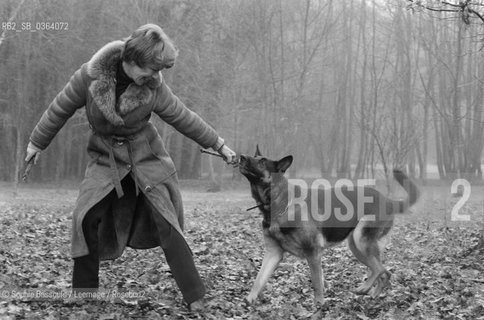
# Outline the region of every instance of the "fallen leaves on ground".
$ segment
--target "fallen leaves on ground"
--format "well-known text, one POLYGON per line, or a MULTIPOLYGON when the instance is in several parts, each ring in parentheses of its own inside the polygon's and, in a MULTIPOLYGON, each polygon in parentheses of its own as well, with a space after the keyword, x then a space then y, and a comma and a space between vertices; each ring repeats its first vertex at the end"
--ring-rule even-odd
MULTIPOLYGON (((193 251, 196 263, 208 289, 206 299, 207 312, 202 316, 189 313, 175 284, 160 248, 145 250, 127 249, 120 259, 101 263, 101 289, 111 294, 107 299, 85 299, 51 298, 26 296, 24 292, 69 292, 72 263, 69 255, 71 218, 75 196, 74 192, 64 195, 62 202, 49 197, 3 201, 0 210, 0 232, 2 239, 0 250, 0 319, 190 319, 195 318, 220 319, 484 319, 484 295, 483 252, 476 249, 479 233, 479 223, 452 226, 442 219, 445 210, 437 202, 403 219, 398 219, 384 255, 385 265, 392 274, 392 286, 376 299, 351 293, 363 280, 367 270, 356 261, 344 244, 331 249, 323 257, 325 279, 329 283, 324 306, 315 306, 307 262, 288 255, 272 277, 260 298, 254 305, 248 306, 244 300, 261 265, 263 250, 261 219, 255 211, 246 212, 245 208, 254 205, 247 191, 232 191, 228 193, 205 193, 197 189, 183 192, 186 205, 186 237, 193 251)), ((482 215, 482 208, 473 208, 482 215)))

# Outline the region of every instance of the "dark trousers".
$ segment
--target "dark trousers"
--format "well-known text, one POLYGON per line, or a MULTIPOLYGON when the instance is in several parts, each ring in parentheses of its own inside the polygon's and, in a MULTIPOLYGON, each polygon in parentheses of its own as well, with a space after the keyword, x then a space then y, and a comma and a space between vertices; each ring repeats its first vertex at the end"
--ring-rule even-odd
MULTIPOLYGON (((191 251, 182 235, 177 232, 162 216, 163 222, 158 229, 163 245, 163 250, 168 264, 171 270, 173 276, 183 296, 185 301, 189 304, 194 301, 201 299, 205 293, 205 287, 199 275, 194 263, 191 251)), ((89 250, 89 254, 85 256, 74 258, 74 264, 72 286, 74 290, 78 289, 83 291, 96 290, 99 286, 99 271, 98 228, 103 216, 111 210, 113 202, 117 199, 114 189, 111 193, 89 210, 84 219, 82 225, 85 238, 89 250)), ((151 214, 159 215, 141 192, 137 200, 137 206, 140 201, 145 201, 142 207, 146 210, 151 210, 151 214)), ((129 176, 122 180, 123 190, 133 189, 133 179, 129 176)))

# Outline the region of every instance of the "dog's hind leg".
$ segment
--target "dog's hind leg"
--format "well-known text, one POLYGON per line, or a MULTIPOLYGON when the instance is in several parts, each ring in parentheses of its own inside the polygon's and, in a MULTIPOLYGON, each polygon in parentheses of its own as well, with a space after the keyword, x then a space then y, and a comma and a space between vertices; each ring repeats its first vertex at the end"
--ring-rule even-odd
POLYGON ((315 299, 316 302, 323 303, 324 301, 324 280, 322 267, 321 262, 321 253, 314 253, 307 256, 306 258, 308 262, 310 268, 312 284, 313 284, 315 299))
POLYGON ((379 296, 384 288, 390 285, 390 281, 391 273, 387 271, 386 271, 380 275, 372 289, 370 290, 368 294, 373 298, 375 298, 379 296))
POLYGON ((261 268, 258 273, 256 279, 246 300, 248 303, 252 303, 255 301, 267 282, 269 278, 272 274, 279 264, 283 257, 283 251, 280 247, 274 240, 269 237, 264 237, 266 250, 263 260, 261 268))
MULTIPOLYGON (((367 278, 370 278, 372 274, 372 270, 366 256, 357 249, 353 235, 348 236, 348 246, 354 255, 360 262, 368 267, 368 274, 367 278)), ((380 276, 377 281, 378 281, 376 285, 367 293, 373 298, 377 297, 381 292, 389 283, 390 273, 386 272, 380 276)))
MULTIPOLYGON (((380 294, 384 288, 390 285, 390 283, 391 273, 387 271, 385 273, 381 274, 382 275, 378 278, 377 282, 369 292, 368 294, 373 298, 375 298, 380 295, 380 294)), ((378 245, 381 251, 384 249, 389 237, 387 236, 386 236, 384 237, 378 241, 378 245)), ((381 258, 379 262, 382 262, 381 258)))
POLYGON ((390 274, 384 267, 380 259, 380 250, 377 239, 372 234, 377 230, 369 230, 368 227, 364 227, 360 224, 353 233, 352 239, 348 239, 349 247, 356 257, 370 269, 370 273, 367 280, 355 290, 355 293, 360 294, 367 294, 372 288, 376 281, 379 281, 371 293, 372 298, 379 295, 385 286, 387 286, 389 282, 390 274))
POLYGON ((368 266, 367 260, 365 255, 359 251, 355 244, 354 233, 352 233, 348 236, 347 240, 348 246, 356 258, 363 264, 367 266, 368 266))

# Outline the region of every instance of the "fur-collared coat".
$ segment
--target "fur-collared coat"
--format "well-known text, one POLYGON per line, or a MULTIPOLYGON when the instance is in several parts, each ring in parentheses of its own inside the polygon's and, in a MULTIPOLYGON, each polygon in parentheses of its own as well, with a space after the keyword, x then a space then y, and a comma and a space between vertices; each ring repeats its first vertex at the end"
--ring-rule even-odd
POLYGON ((88 120, 91 128, 87 151, 91 159, 87 167, 73 214, 72 244, 71 253, 74 258, 89 254, 82 228, 82 221, 88 211, 115 188, 119 198, 112 211, 101 223, 99 249, 101 259, 113 259, 121 255, 126 245, 135 248, 150 248, 161 245, 153 219, 147 214, 132 212, 136 209, 128 204, 133 202, 135 195, 124 195, 119 181, 131 173, 139 189, 156 209, 178 232, 182 233, 183 223, 183 210, 175 167, 156 129, 149 120, 153 113, 185 135, 206 148, 214 146, 219 138, 215 130, 189 109, 174 95, 164 81, 160 72, 151 82, 141 86, 132 83, 116 102, 115 96, 116 72, 124 46, 124 41, 114 41, 101 48, 91 59, 77 70, 63 89, 56 97, 44 113, 30 136, 30 141, 40 149, 45 149, 67 120, 76 110, 85 106, 88 120), (126 137, 124 141, 118 137, 126 137))

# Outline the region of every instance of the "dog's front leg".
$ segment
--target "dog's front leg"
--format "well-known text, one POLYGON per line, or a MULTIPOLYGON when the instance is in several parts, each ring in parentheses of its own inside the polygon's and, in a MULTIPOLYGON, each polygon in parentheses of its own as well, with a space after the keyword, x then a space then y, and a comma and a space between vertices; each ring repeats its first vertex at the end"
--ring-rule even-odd
POLYGON ((246 299, 248 303, 252 303, 255 301, 267 282, 269 278, 272 274, 279 264, 283 257, 283 251, 280 247, 272 238, 265 236, 264 238, 265 242, 266 252, 265 252, 261 268, 258 273, 255 281, 249 294, 246 299))
POLYGON ((310 268, 312 284, 313 284, 315 299, 316 302, 323 303, 324 301, 324 285, 323 272, 321 262, 321 253, 315 253, 306 257, 310 268))

